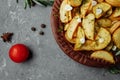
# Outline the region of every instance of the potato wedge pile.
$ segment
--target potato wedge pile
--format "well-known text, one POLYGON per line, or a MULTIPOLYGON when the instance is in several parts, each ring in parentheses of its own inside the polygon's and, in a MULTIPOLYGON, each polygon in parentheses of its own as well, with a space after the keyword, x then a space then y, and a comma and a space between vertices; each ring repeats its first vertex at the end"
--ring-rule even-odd
POLYGON ((119 0, 63 0, 63 1, 60 7, 60 19, 61 21, 64 25, 64 34, 67 41, 74 45, 74 50, 77 51, 93 51, 93 53, 91 53, 90 57, 104 60, 112 64, 115 64, 114 56, 113 55, 112 50, 115 51, 116 49, 120 49, 120 5, 119 0))

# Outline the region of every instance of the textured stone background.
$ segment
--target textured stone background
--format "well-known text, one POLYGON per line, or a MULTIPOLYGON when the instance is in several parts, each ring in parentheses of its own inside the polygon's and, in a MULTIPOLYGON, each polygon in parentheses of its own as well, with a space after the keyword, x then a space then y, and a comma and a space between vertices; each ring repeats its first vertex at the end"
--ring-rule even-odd
POLYGON ((0 41, 0 80, 120 80, 120 76, 111 74, 104 69, 93 68, 82 65, 72 60, 67 56, 63 53, 56 43, 56 41, 55 41, 51 31, 50 20, 50 15, 51 7, 47 7, 37 6, 30 8, 32 9, 26 8, 28 9, 24 10, 23 5, 23 0, 18 0, 21 1, 17 5, 15 0, 1 0, 0 5, 0 33, 2 36, 2 33, 7 32, 13 32, 16 34, 13 36, 12 43, 4 43, 1 38, 0 41), (15 44, 16 43, 23 43, 27 45, 31 49, 33 53, 33 57, 29 61, 20 64, 14 63, 9 59, 8 55, 8 51, 11 45, 15 44), (44 29, 40 28, 40 24, 43 23, 47 24, 47 28, 44 29), (42 30, 46 33, 45 34, 44 36, 41 36, 38 34, 40 30, 42 30), (33 26, 37 27, 37 31, 32 33, 31 28, 33 26))

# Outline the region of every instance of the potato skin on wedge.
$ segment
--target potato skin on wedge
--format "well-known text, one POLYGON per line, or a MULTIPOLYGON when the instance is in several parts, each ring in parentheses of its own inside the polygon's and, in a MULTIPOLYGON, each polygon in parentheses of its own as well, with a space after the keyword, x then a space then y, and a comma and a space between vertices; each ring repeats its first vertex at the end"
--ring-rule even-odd
POLYGON ((83 3, 80 8, 81 16, 82 18, 86 18, 84 17, 88 14, 87 13, 91 7, 92 3, 92 0, 83 0, 83 2, 81 3, 83 3))
POLYGON ((120 27, 114 32, 112 37, 114 42, 116 46, 120 49, 120 27))
POLYGON ((119 17, 120 15, 120 7, 117 7, 113 13, 112 16, 115 17, 119 17))
POLYGON ((72 18, 71 10, 67 11, 65 7, 67 6, 65 5, 70 5, 68 1, 69 0, 63 0, 63 1, 60 7, 60 18, 61 22, 65 23, 69 22, 72 18))
POLYGON ((72 39, 75 32, 77 28, 80 23, 78 20, 79 19, 81 19, 79 15, 76 15, 71 21, 69 24, 69 26, 66 32, 66 33, 70 40, 71 39, 72 39))
POLYGON ((77 33, 76 42, 74 46, 74 49, 75 51, 81 47, 85 42, 85 34, 83 29, 80 25, 77 30, 77 33))
POLYGON ((120 7, 120 0, 105 0, 105 1, 113 6, 118 7, 120 7))
POLYGON ((81 5, 82 1, 83 0, 67 0, 71 3, 69 4, 73 6, 73 7, 77 7, 81 5))
POLYGON ((95 0, 98 2, 103 2, 105 0, 95 0))
POLYGON ((115 22, 111 27, 110 30, 111 34, 115 32, 114 31, 120 27, 120 21, 115 22))
POLYGON ((106 52, 108 51, 101 50, 100 51, 96 51, 91 54, 90 57, 97 59, 105 60, 106 61, 112 64, 115 64, 115 61, 113 56, 112 53, 106 52))
POLYGON ((116 20, 118 20, 119 22, 120 18, 120 7, 117 7, 109 18, 113 21, 116 20))

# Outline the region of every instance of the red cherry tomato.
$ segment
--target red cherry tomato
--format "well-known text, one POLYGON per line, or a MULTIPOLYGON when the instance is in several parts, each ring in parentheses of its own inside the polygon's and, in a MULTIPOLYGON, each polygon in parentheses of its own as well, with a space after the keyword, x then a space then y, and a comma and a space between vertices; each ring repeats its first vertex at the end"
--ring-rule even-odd
POLYGON ((23 62, 27 60, 29 56, 29 49, 23 44, 16 44, 12 46, 9 51, 9 56, 11 60, 17 63, 19 63, 23 62))

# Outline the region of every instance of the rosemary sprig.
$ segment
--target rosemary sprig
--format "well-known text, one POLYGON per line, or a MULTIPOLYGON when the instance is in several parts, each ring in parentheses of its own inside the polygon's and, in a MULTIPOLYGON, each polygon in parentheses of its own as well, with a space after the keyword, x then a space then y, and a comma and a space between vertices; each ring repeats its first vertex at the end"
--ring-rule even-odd
POLYGON ((120 50, 117 52, 116 52, 115 56, 119 56, 120 54, 120 50))
POLYGON ((33 3, 34 1, 37 5, 37 3, 40 4, 45 5, 43 6, 47 6, 50 5, 51 7, 54 2, 54 0, 44 1, 46 0, 33 0, 33 3))
POLYGON ((19 1, 20 0, 16 0, 17 4, 19 1))
POLYGON ((24 5, 24 9, 26 9, 28 4, 28 0, 25 0, 24 5))
POLYGON ((120 67, 116 66, 112 66, 114 67, 110 67, 108 70, 110 73, 115 74, 120 74, 120 67))
MULTIPOLYGON (((45 6, 45 7, 49 5, 50 6, 52 6, 54 2, 54 0, 24 0, 24 8, 26 9, 28 5, 30 9, 33 5, 34 7, 34 4, 39 4, 45 6)), ((16 0, 17 4, 19 1, 20 0, 16 0)))

